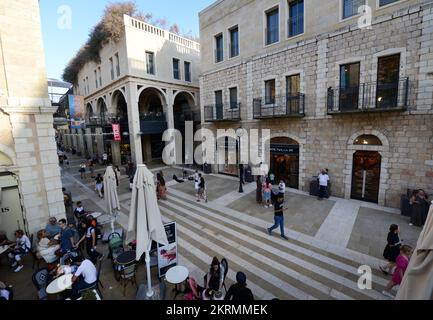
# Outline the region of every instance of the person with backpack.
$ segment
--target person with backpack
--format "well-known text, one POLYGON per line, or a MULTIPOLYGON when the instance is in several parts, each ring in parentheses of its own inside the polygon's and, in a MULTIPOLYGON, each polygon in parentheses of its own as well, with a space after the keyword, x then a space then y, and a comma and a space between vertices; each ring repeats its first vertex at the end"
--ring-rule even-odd
POLYGON ((283 214, 285 209, 287 208, 283 208, 284 204, 284 198, 283 196, 279 194, 278 196, 274 197, 275 198, 274 203, 274 225, 267 229, 268 234, 272 236, 272 231, 277 228, 280 227, 281 237, 286 240, 288 240, 289 239, 285 236, 284 227, 284 216, 283 214))
MULTIPOLYGON (((87 220, 86 227, 86 231, 84 235, 78 242, 75 246, 76 250, 83 241, 86 241, 86 250, 87 254, 92 262, 95 264, 97 260, 101 255, 100 253, 96 251, 97 247, 96 248, 97 240, 96 229, 93 225, 91 220, 87 220)), ((82 224, 86 223, 83 220, 82 224)))

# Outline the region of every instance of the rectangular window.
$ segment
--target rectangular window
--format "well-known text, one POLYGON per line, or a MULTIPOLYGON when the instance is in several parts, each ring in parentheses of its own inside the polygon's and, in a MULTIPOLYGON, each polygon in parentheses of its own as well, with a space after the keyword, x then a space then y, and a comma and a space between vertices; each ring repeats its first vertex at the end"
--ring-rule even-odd
POLYGON ((95 82, 96 88, 98 88, 98 80, 97 71, 95 68, 94 72, 95 82))
POLYGON ((191 82, 191 66, 190 62, 184 62, 185 81, 190 82, 191 82))
POLYGON ((289 37, 291 37, 304 33, 304 0, 291 0, 293 1, 289 1, 289 16, 288 29, 289 37))
POLYGON ((110 63, 110 68, 111 76, 111 80, 114 80, 114 67, 113 58, 111 58, 109 59, 110 63))
POLYGON ((343 0, 343 11, 342 15, 343 19, 345 19, 353 16, 358 15, 358 11, 361 6, 365 5, 365 0, 343 0))
POLYGON ((120 62, 118 53, 115 54, 116 62, 116 67, 117 77, 121 76, 120 75, 120 62))
POLYGON ((298 73, 297 75, 293 75, 286 77, 286 93, 287 97, 291 97, 299 95, 300 91, 300 76, 298 73))
POLYGON ((238 108, 238 91, 237 87, 234 87, 229 89, 230 109, 234 109, 238 108))
POLYGON ((275 79, 270 80, 266 81, 265 82, 265 103, 268 104, 275 104, 275 79))
POLYGON ((378 72, 377 76, 376 101, 377 101, 376 106, 379 108, 390 108, 397 107, 398 97, 399 82, 400 72, 400 54, 390 56, 382 57, 378 58, 378 72))
POLYGON ((179 59, 173 59, 173 73, 174 79, 176 79, 180 80, 180 76, 179 63, 180 62, 179 59))
POLYGON ((235 57, 239 55, 239 30, 237 26, 236 27, 231 29, 230 32, 230 58, 235 57))
POLYGON ((390 4, 394 3, 398 1, 401 1, 399 0, 379 0, 379 5, 380 7, 390 4))
POLYGON ((340 111, 349 110, 353 110, 358 109, 359 90, 360 82, 360 62, 356 63, 346 64, 340 66, 340 88, 339 97, 340 107, 340 111))
POLYGON ((223 50, 223 35, 221 34, 215 37, 215 39, 216 46, 215 47, 215 59, 216 63, 223 61, 224 57, 223 50))
POLYGON ((219 91, 215 91, 215 108, 216 118, 219 119, 223 119, 223 112, 224 114, 223 107, 223 93, 220 89, 219 91))
POLYGON ((266 13, 266 45, 269 45, 275 43, 279 41, 279 10, 280 9, 276 8, 266 13))
POLYGON ((147 73, 153 75, 155 75, 155 68, 154 57, 154 53, 152 52, 146 52, 146 63, 147 73))
POLYGON ((98 67, 99 77, 99 84, 102 88, 102 80, 101 67, 98 67))

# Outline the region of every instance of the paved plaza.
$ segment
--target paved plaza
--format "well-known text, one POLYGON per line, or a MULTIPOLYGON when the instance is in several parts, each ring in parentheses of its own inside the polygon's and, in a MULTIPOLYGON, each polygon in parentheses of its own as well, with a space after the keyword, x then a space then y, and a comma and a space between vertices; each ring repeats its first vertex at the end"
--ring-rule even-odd
MULTIPOLYGON (((176 183, 171 177, 175 174, 182 178, 182 168, 168 168, 156 163, 148 167, 154 172, 163 170, 168 186, 168 200, 159 202, 164 222, 176 221, 179 250, 179 264, 187 267, 200 284, 213 256, 227 259, 229 266, 227 285, 234 283, 237 270, 247 274, 248 285, 257 299, 348 299, 377 300, 386 299, 381 293, 389 280, 378 270, 389 225, 395 222, 401 226, 401 239, 414 247, 421 228, 409 226, 408 218, 402 217, 396 210, 356 201, 333 198, 321 201, 297 190, 287 190, 286 198, 288 210, 285 214, 285 225, 288 241, 282 239, 276 229, 271 237, 265 231, 273 222, 273 209, 256 204, 255 197, 255 183, 245 185, 243 194, 238 193, 238 179, 221 175, 205 175, 209 203, 196 201, 193 182, 176 183), (373 290, 358 289, 358 268, 362 265, 369 265, 373 270, 373 290)), ((72 192, 73 202, 82 201, 86 210, 105 212, 104 201, 97 197, 92 180, 81 180, 78 170, 81 159, 71 156, 71 167, 62 171, 63 187, 72 192)), ((36 299, 36 292, 31 283, 31 256, 25 257, 25 267, 21 273, 14 274, 3 259, 0 268, 1 280, 14 285, 16 299, 36 299)), ((104 259, 101 278, 104 287, 102 291, 105 299, 135 299, 136 287, 128 285, 125 297, 119 284, 115 281, 110 259, 104 259)), ((119 189, 122 211, 117 221, 120 227, 127 228, 131 193, 128 178, 122 174, 119 189)), ((138 267, 138 283, 145 283, 146 277, 144 264, 138 267)), ((107 254, 107 245, 99 242, 98 250, 107 254)), ((152 272, 153 284, 158 285, 156 267, 152 272)), ((172 299, 171 286, 166 287, 166 299, 172 299)), ((97 173, 104 173, 104 168, 98 166, 97 173)))

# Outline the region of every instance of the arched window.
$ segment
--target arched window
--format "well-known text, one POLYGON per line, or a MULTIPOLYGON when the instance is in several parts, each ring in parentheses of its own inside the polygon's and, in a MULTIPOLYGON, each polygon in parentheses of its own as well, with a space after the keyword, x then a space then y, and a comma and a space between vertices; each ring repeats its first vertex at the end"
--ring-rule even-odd
POLYGON ((382 146, 382 144, 381 140, 377 137, 373 135, 361 135, 354 141, 354 145, 367 145, 382 146))

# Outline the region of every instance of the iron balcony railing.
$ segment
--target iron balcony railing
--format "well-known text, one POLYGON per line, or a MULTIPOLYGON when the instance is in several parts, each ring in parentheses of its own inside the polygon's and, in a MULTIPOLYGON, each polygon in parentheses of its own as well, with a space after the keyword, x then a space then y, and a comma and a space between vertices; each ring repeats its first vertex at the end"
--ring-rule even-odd
POLYGON ((155 134, 160 134, 164 132, 168 127, 166 118, 165 113, 160 112, 158 113, 154 113, 140 114, 140 130, 142 135, 155 134))
POLYGON ((295 117, 305 117, 305 94, 299 92, 298 94, 286 96, 277 96, 273 98, 269 97, 263 98, 257 98, 253 100, 253 115, 254 119, 274 118, 295 117))
POLYGON ((358 86, 334 88, 328 88, 327 101, 328 114, 363 112, 398 111, 405 111, 408 107, 409 83, 409 78, 403 78, 396 82, 385 83, 383 82, 363 83, 358 86))
POLYGON ((106 114, 104 113, 102 113, 98 116, 91 116, 85 120, 85 123, 86 127, 91 127, 95 128, 100 127, 111 127, 112 123, 113 123, 114 117, 106 114))
POLYGON ((209 105, 204 107, 204 122, 221 122, 225 121, 229 122, 232 121, 234 122, 242 120, 240 115, 241 103, 228 103, 230 104, 209 105))

